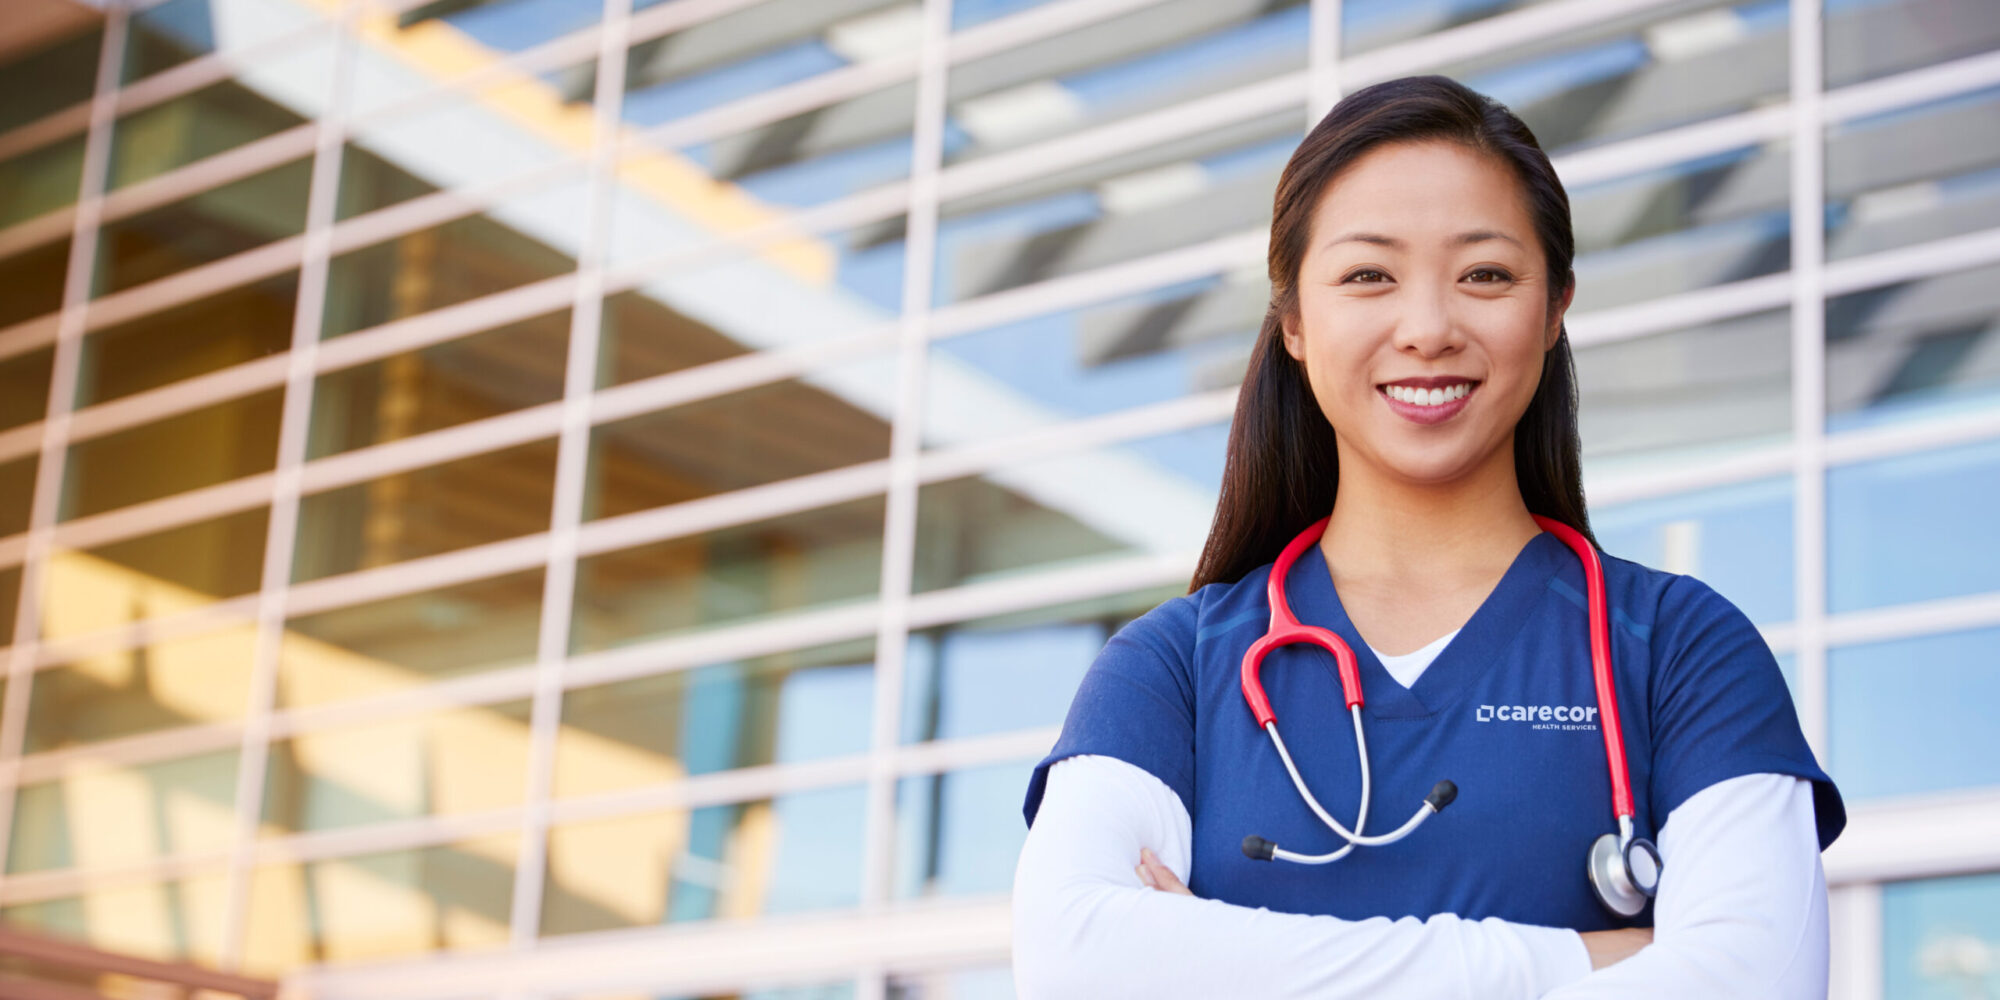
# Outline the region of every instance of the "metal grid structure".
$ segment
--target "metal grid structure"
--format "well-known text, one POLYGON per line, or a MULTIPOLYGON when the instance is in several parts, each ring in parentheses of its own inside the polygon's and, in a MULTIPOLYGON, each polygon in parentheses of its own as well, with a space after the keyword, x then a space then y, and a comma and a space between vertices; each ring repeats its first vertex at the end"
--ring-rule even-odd
MULTIPOLYGON (((36 473, 28 529, 0 540, 0 565, 22 573, 0 733, 0 844, 16 829, 17 789, 78 774, 235 751, 234 829, 226 848, 169 853, 136 862, 10 874, 0 885, 4 912, 126 887, 218 879, 224 900, 215 958, 226 969, 243 965, 258 869, 510 837, 516 848, 505 946, 359 965, 319 964, 292 973, 318 997, 609 996, 619 990, 725 992, 770 985, 846 982, 862 996, 923 995, 925 977, 1006 964, 1005 896, 900 900, 895 885, 899 781, 1034 759, 1053 741, 1052 727, 909 744, 899 733, 913 631, 1182 583, 1194 558, 1185 547, 929 590, 915 586, 920 491, 926 486, 1226 421, 1235 390, 1217 389, 970 443, 932 446, 922 431, 932 345, 1016 319, 1262 266, 1261 227, 953 303, 933 301, 938 218, 946 203, 1267 115, 1297 112, 1303 129, 1346 91, 1677 5, 1657 0, 1552 0, 1342 57, 1340 0, 1313 0, 1306 68, 959 165, 944 160, 950 70, 1160 1, 1062 0, 954 33, 949 0, 923 0, 916 47, 635 132, 620 117, 626 59, 634 44, 756 6, 753 0, 675 0, 634 13, 628 0, 608 0, 597 22, 439 86, 447 94, 595 58, 592 142, 566 161, 352 218, 336 218, 341 156, 357 130, 433 99, 356 111, 347 106, 354 56, 379 8, 332 4, 323 23, 120 85, 128 25, 154 2, 108 8, 93 100, 0 136, 0 155, 82 130, 82 188, 74 204, 0 232, 0 252, 67 234, 71 246, 59 311, 0 330, 0 360, 54 346, 46 417, 0 433, 0 465, 33 455, 36 473), (857 786, 865 789, 860 889, 852 909, 549 938, 540 932, 550 830, 563 824, 857 786), (742 767, 624 791, 559 798, 552 790, 566 691, 871 636, 874 644, 872 733, 866 751, 821 760, 742 767), (891 321, 607 388, 596 384, 605 297, 710 258, 899 218, 907 221, 900 313, 891 321), (915 87, 912 161, 905 179, 643 259, 615 260, 610 245, 622 152, 638 141, 675 149, 831 105, 900 81, 915 87), (593 427, 877 357, 894 358, 892 435, 884 458, 609 518, 583 516, 593 427), (581 559, 872 498, 884 505, 879 584, 874 597, 589 652, 572 652, 574 592, 581 559), (526 789, 518 805, 279 835, 260 830, 269 753, 277 741, 366 722, 521 701, 528 705, 526 789), (324 705, 282 707, 276 694, 282 639, 288 619, 545 567, 533 662, 324 705), (301 497, 546 439, 556 443, 551 522, 537 534, 294 583, 301 497), (583 178, 584 232, 574 271, 333 339, 321 330, 330 261, 345 252, 471 214, 561 177, 583 178), (567 360, 560 399, 479 421, 325 457, 307 458, 316 377, 568 307, 567 360), (37 674, 67 661, 253 624, 254 654, 242 717, 26 753, 37 674), (45 580, 54 558, 268 505, 260 587, 254 593, 79 636, 43 637, 45 580), (88 516, 59 517, 72 447, 227 399, 283 388, 273 470, 88 516), (296 268, 300 282, 290 350, 87 407, 74 404, 86 334, 296 268), (313 41, 330 45, 331 101, 315 120, 112 192, 105 183, 116 121, 313 41), (97 241, 108 223, 307 155, 312 165, 303 232, 154 283, 92 297, 97 241)), ((1780 309, 1790 311, 1789 434, 1784 440, 1681 461, 1588 470, 1596 509, 1783 477, 1791 483, 1794 614, 1765 633, 1794 666, 1801 721, 1823 758, 1829 745, 1829 649, 2000 626, 2000 590, 1834 613, 1827 595, 1827 476, 1832 469, 2000 438, 2000 411, 1972 409, 1851 430, 1827 430, 1827 300, 2000 262, 2000 228, 1827 260, 1825 138, 1830 127, 2000 85, 2000 52, 1987 52, 1843 86, 1823 88, 1820 3, 1798 0, 1789 9, 1789 94, 1756 108, 1594 145, 1556 159, 1570 190, 1751 145, 1778 143, 1789 149, 1789 266, 1774 273, 1572 315, 1569 331, 1580 351, 1780 309)), ((1988 788, 1861 803, 1827 863, 1834 890, 1836 988, 1855 999, 1882 992, 1881 882, 2000 868, 2000 791, 1988 788)))

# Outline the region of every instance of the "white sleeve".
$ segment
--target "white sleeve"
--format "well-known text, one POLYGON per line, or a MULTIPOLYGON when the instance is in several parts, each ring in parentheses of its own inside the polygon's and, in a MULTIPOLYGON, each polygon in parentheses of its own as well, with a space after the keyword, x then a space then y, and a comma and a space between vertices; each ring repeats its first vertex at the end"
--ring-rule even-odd
POLYGON ((1322 1000, 1391 996, 1413 1000, 1503 1000, 1533 997, 1590 973, 1590 959, 1576 931, 1486 919, 1474 922, 1451 915, 1356 920, 1279 912, 1160 891, 1143 886, 1136 873, 1141 847, 1148 847, 1186 883, 1190 874, 1191 819, 1177 795, 1148 771, 1113 757, 1084 755, 1062 759, 1050 768, 1043 799, 1019 857, 1013 893, 1013 966, 1016 989, 1021 997, 1313 997, 1322 1000))
POLYGON ((1549 994, 1549 1000, 1590 1000, 1594 998, 1755 998, 1759 1000, 1823 1000, 1828 990, 1829 939, 1826 888, 1818 843, 1811 781, 1789 775, 1761 772, 1721 781, 1691 796, 1669 815, 1658 840, 1664 867, 1654 908, 1655 942, 1633 956, 1549 994))

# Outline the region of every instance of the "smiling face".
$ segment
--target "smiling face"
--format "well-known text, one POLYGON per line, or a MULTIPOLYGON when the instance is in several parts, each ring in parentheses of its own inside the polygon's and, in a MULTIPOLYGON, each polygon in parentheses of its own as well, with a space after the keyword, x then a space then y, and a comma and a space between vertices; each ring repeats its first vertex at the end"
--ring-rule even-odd
POLYGON ((1453 483, 1502 464, 1512 476, 1512 433, 1538 386, 1545 352, 1555 345, 1573 287, 1551 307, 1548 270, 1522 185, 1501 161, 1452 142, 1384 143, 1355 160, 1328 185, 1314 213, 1307 251, 1297 277, 1298 314, 1285 323, 1284 346, 1305 368, 1314 396, 1335 431, 1344 478, 1357 462, 1380 474, 1415 484, 1453 483))

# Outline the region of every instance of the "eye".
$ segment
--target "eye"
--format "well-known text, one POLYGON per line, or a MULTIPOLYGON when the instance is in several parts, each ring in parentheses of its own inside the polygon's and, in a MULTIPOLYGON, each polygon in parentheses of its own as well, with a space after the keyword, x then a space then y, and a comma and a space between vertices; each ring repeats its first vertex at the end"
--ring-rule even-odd
POLYGON ((1494 280, 1490 281, 1479 281, 1474 283, 1494 283, 1511 280, 1511 275, 1504 271, 1489 267, 1480 267, 1467 276, 1472 277, 1483 274, 1492 275, 1494 280))
MULTIPOLYGON (((1343 279, 1343 283, 1357 280, 1366 275, 1376 275, 1384 278, 1388 277, 1377 269, 1369 268, 1364 268, 1359 270, 1352 272, 1343 279)), ((1361 283, 1378 283, 1369 281, 1361 283)))

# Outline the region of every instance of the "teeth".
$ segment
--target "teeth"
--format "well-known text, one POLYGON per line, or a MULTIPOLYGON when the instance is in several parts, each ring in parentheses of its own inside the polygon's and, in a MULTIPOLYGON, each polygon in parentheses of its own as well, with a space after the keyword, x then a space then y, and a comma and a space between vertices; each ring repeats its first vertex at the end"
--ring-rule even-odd
POLYGON ((1398 385, 1387 386, 1385 390, 1387 395, 1398 401, 1421 406, 1435 406, 1462 398, 1468 394, 1471 388, 1471 383, 1458 383, 1446 388, 1421 389, 1398 385))

